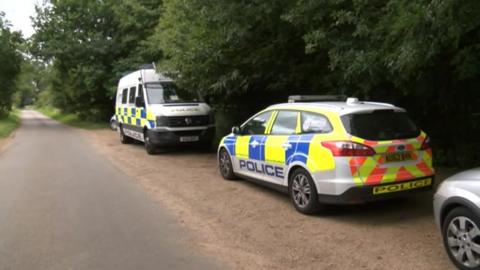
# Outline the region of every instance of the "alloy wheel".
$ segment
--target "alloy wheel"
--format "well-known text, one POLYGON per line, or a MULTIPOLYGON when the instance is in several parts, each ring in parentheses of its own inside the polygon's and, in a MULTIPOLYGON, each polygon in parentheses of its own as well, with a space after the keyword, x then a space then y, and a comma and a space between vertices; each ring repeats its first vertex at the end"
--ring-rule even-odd
POLYGON ((451 220, 448 226, 447 234, 446 236, 449 250, 458 263, 469 268, 474 268, 480 266, 480 231, 477 225, 470 219, 464 216, 458 216, 451 220))
POLYGON ((219 163, 220 169, 222 173, 222 175, 226 176, 229 175, 231 168, 231 162, 227 152, 224 149, 221 153, 219 163))
POLYGON ((293 178, 292 184, 293 198, 295 202, 298 206, 303 208, 307 206, 310 201, 311 197, 311 187, 308 180, 307 176, 301 173, 300 173, 293 178))

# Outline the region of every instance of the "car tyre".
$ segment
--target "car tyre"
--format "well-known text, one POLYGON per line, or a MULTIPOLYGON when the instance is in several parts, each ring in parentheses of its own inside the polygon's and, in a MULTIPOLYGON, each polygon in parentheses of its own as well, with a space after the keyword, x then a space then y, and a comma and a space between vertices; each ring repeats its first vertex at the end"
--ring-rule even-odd
POLYGON ((318 194, 313 180, 309 173, 305 169, 301 168, 297 168, 291 173, 289 181, 289 194, 293 204, 296 210, 304 214, 309 215, 315 214, 319 212, 323 208, 318 199, 318 194))
POLYGON ((480 270, 480 217, 466 207, 458 207, 448 213, 442 224, 442 236, 445 248, 449 257, 456 267, 463 270, 480 270))
POLYGON ((144 143, 146 151, 149 155, 153 155, 157 153, 158 151, 157 147, 151 142, 151 139, 147 130, 146 132, 145 130, 144 135, 144 143))
POLYGON ((124 131, 123 130, 123 126, 119 126, 118 131, 119 129, 120 142, 123 144, 131 144, 133 141, 133 139, 125 135, 124 131))
POLYGON ((110 128, 113 130, 117 130, 117 124, 115 120, 111 120, 110 123, 110 128))
POLYGON ((228 152, 225 148, 222 148, 219 153, 218 160, 219 158, 219 169, 222 176, 225 180, 235 180, 237 179, 235 174, 233 170, 233 164, 230 156, 228 152))

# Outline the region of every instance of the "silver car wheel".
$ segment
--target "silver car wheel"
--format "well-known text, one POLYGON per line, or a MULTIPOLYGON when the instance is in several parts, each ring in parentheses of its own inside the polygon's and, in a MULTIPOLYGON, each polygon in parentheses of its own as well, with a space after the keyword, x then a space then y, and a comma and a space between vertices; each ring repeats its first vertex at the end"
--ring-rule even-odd
POLYGON ((231 169, 231 162, 227 152, 224 149, 221 153, 220 157, 220 161, 219 163, 220 169, 223 175, 225 176, 229 174, 231 169))
POLYGON ((480 266, 480 231, 476 224, 470 219, 464 216, 458 216, 451 220, 448 226, 447 237, 448 247, 451 253, 459 263, 469 268, 472 268, 480 266))
POLYGON ((311 195, 311 187, 308 180, 307 176, 301 173, 295 176, 292 183, 293 198, 295 202, 298 206, 303 208, 307 206, 310 201, 311 195))

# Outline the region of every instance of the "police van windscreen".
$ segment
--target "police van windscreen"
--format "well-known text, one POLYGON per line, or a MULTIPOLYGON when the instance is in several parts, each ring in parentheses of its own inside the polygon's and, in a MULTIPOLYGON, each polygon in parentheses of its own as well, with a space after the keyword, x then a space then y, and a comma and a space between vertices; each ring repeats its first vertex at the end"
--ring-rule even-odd
POLYGON ((341 116, 344 126, 349 134, 363 139, 375 141, 402 139, 413 138, 420 135, 420 130, 405 112, 396 112, 392 110, 377 110, 369 113, 358 113, 341 116))
POLYGON ((167 83, 149 83, 145 84, 149 104, 154 104, 177 103, 182 103, 197 102, 201 101, 198 95, 190 93, 177 87, 174 83, 169 82, 167 83))

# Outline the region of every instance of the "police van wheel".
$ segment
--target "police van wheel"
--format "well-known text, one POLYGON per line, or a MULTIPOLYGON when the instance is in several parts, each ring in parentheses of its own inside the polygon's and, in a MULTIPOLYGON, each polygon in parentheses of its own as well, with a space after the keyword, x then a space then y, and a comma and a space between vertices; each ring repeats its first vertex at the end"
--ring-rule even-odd
POLYGON ((220 172, 223 178, 227 180, 234 180, 236 179, 235 175, 233 171, 233 167, 232 162, 230 156, 228 152, 225 148, 222 148, 219 153, 219 166, 220 172))
POLYGON ((123 127, 121 126, 119 126, 119 132, 120 140, 122 144, 129 144, 133 142, 133 139, 129 137, 124 134, 123 127))
POLYGON ((154 145, 152 143, 148 134, 148 131, 145 131, 144 134, 144 143, 146 151, 148 154, 153 155, 157 153, 157 147, 154 145))
POLYGON ((308 172, 302 168, 298 168, 291 174, 289 184, 289 193, 292 201, 296 210, 304 214, 313 214, 317 213, 322 209, 321 205, 318 200, 318 194, 313 180, 308 172))

